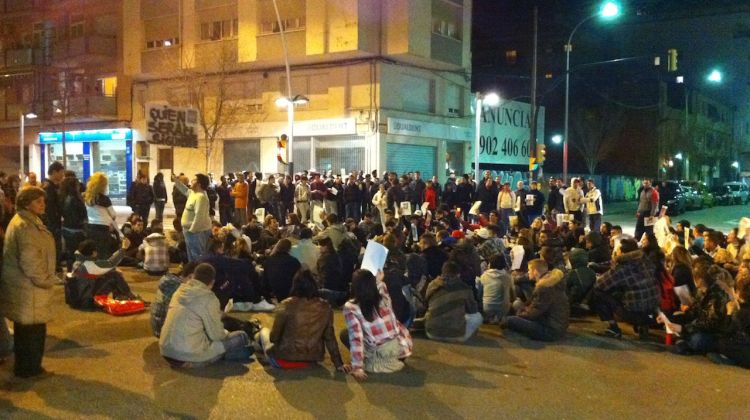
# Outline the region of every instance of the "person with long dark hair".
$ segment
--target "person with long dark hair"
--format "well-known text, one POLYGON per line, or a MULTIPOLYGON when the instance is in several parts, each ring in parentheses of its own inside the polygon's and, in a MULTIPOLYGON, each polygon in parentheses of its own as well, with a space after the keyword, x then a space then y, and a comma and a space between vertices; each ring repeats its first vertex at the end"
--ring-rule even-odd
POLYGON ((81 192, 80 183, 76 177, 65 177, 62 182, 60 188, 62 204, 62 215, 63 219, 62 230, 62 234, 64 245, 65 258, 68 272, 72 271, 72 266, 75 259, 75 252, 80 244, 86 237, 84 228, 88 222, 87 210, 81 192))
POLYGON ((341 305, 346 299, 348 286, 345 281, 341 259, 339 254, 336 250, 331 239, 326 237, 319 240, 320 255, 317 261, 318 284, 320 285, 322 295, 327 301, 333 305, 341 305))
POLYGON ((289 254, 291 247, 291 241, 287 239, 281 239, 275 246, 270 256, 263 261, 263 281, 264 287, 271 290, 279 302, 283 301, 288 297, 293 286, 293 279, 301 266, 300 262, 289 254))
POLYGON ((381 270, 376 277, 369 271, 360 269, 353 273, 351 288, 352 298, 344 306, 344 315, 347 327, 347 331, 342 331, 341 340, 350 350, 351 358, 351 375, 360 382, 368 377, 365 372, 383 373, 400 371, 404 366, 403 360, 412 354, 412 341, 408 330, 396 319, 386 285, 383 280, 384 275, 381 270))
POLYGON ((258 343, 272 366, 284 369, 304 368, 323 360, 326 348, 336 369, 343 372, 349 372, 349 366, 343 363, 335 337, 333 326, 333 312, 331 306, 320 296, 314 276, 309 270, 298 270, 294 276, 289 298, 284 299, 276 308, 272 329, 262 328, 258 336, 258 343))
POLYGON ((153 189, 155 213, 155 219, 159 220, 163 220, 163 214, 165 206, 168 200, 168 197, 166 187, 164 180, 164 176, 162 172, 157 172, 153 180, 153 189))

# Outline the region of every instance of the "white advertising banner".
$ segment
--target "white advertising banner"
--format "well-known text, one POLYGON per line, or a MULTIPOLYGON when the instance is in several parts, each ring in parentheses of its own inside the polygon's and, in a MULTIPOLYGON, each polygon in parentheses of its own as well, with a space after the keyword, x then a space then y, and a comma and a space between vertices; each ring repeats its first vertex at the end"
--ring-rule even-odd
MULTIPOLYGON (((482 113, 479 143, 480 163, 485 164, 497 164, 528 165, 531 152, 529 144, 531 117, 530 104, 513 101, 503 102, 497 107, 485 107, 482 113)), ((544 107, 540 107, 537 123, 537 140, 539 144, 543 143, 545 138, 544 131, 545 111, 544 107)))

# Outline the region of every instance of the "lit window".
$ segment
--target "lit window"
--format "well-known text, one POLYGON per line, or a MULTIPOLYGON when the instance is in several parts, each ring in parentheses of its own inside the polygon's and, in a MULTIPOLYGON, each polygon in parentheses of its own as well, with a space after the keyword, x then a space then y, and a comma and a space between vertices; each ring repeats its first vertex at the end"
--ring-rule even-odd
POLYGON ((238 36, 238 19, 234 19, 230 20, 226 20, 207 22, 200 23, 200 35, 202 41, 214 41, 233 38, 238 36))
POLYGON ((551 79, 553 78, 553 74, 551 73, 546 73, 545 76, 546 79, 551 79))
POLYGON ((517 60, 517 50, 506 50, 505 55, 506 63, 509 64, 516 64, 517 60))

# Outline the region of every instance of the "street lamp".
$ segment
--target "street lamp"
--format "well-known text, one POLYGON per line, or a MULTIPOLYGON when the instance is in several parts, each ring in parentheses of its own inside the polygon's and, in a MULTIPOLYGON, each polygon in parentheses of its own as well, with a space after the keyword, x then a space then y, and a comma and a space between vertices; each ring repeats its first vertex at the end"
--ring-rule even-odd
POLYGON ((678 160, 682 160, 683 158, 683 156, 681 152, 678 153, 673 157, 678 160))
POLYGON ((498 94, 492 92, 482 95, 481 93, 477 92, 475 96, 476 105, 475 110, 475 132, 474 155, 475 183, 479 183, 480 178, 479 159, 479 155, 481 131, 481 118, 483 109, 483 105, 494 107, 498 106, 500 102, 500 98, 498 94))
POLYGON ((566 59, 565 84, 565 99, 564 122, 563 147, 563 180, 567 183, 568 167, 568 149, 569 127, 569 102, 570 80, 570 53, 572 49, 571 41, 575 33, 581 25, 590 20, 599 17, 607 20, 616 18, 620 13, 620 8, 615 2, 609 1, 604 3, 600 9, 596 14, 586 17, 577 24, 571 32, 565 45, 566 59))
POLYGON ((20 172, 21 180, 23 181, 25 174, 25 167, 24 163, 25 153, 25 119, 36 119, 37 115, 33 112, 25 113, 19 113, 20 125, 20 135, 19 139, 20 149, 20 172))
POLYGON ((563 136, 559 134, 558 134, 551 136, 551 141, 555 144, 560 144, 563 140, 563 136))
POLYGON ((294 109, 295 105, 303 105, 309 103, 309 99, 303 95, 296 95, 293 97, 281 97, 275 100, 275 104, 280 108, 286 107, 288 120, 287 147, 287 160, 289 168, 289 172, 292 176, 294 175, 293 160, 294 118, 294 109))
POLYGON ((715 69, 711 71, 711 72, 707 77, 707 81, 714 83, 721 83, 722 81, 722 74, 719 70, 715 69))
POLYGON ((737 161, 733 161, 735 162, 732 162, 731 166, 736 169, 739 169, 739 162, 737 161))

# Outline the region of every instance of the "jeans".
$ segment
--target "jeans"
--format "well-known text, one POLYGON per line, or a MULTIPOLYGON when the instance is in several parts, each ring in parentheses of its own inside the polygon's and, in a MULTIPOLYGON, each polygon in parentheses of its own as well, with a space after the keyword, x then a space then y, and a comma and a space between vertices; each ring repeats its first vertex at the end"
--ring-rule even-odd
POLYGON ((345 207, 346 211, 346 218, 351 218, 355 220, 355 222, 359 222, 361 217, 360 214, 361 207, 361 203, 357 202, 349 202, 351 203, 346 203, 345 207))
POLYGON ((697 332, 692 334, 686 339, 688 347, 694 352, 704 354, 710 352, 715 352, 718 347, 718 342, 717 337, 713 334, 708 333, 704 332, 697 332))
POLYGON ((600 230, 601 225, 602 221, 602 215, 600 214, 591 214, 588 216, 589 220, 589 230, 599 232, 600 230))
POLYGON ((210 230, 194 233, 184 230, 185 244, 186 242, 188 261, 191 262, 196 261, 207 252, 207 245, 211 232, 210 230))
POLYGON ((224 205, 220 204, 219 207, 219 213, 220 223, 224 226, 225 226, 232 221, 232 217, 233 207, 232 205, 224 205))
POLYGON ((609 293, 593 290, 594 306, 596 312, 602 321, 614 321, 616 318, 636 326, 645 325, 649 325, 652 321, 653 314, 646 311, 630 311, 625 309, 620 301, 609 293))
POLYGON ((637 218, 634 238, 636 241, 640 241, 642 234, 648 232, 653 233, 653 226, 645 226, 645 216, 640 214, 637 218))
POLYGON ((579 221, 577 222, 582 223, 583 221, 583 212, 579 210, 577 211, 568 211, 568 215, 569 214, 573 215, 574 220, 579 221))
POLYGON ((167 201, 162 201, 158 200, 154 202, 155 212, 155 219, 159 220, 163 220, 163 215, 166 202, 167 201))
POLYGON ((506 229, 506 231, 510 231, 510 219, 509 219, 514 213, 513 209, 511 208, 501 208, 500 211, 500 219, 501 223, 503 223, 506 229))
POLYGON ((252 350, 249 346, 249 337, 245 331, 232 331, 222 340, 225 350, 225 352, 222 359, 229 361, 248 361, 252 355, 252 350))
POLYGON ((511 316, 505 319, 505 326, 509 329, 522 334, 534 340, 545 341, 553 341, 557 339, 545 326, 538 322, 520 317, 516 316, 511 316))
POLYGON ((478 312, 470 314, 465 314, 465 320, 466 324, 464 336, 460 337, 438 337, 434 336, 428 332, 425 333, 430 339, 439 341, 454 342, 458 342, 462 343, 468 340, 472 336, 473 336, 478 329, 483 323, 483 319, 482 315, 478 312))

